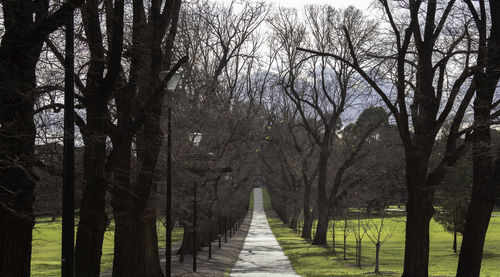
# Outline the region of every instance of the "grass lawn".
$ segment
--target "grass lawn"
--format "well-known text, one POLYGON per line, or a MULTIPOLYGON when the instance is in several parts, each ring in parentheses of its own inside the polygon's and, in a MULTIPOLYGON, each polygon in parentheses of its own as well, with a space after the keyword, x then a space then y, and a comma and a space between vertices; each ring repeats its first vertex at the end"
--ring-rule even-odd
POLYGON ((255 191, 251 190, 249 206, 249 211, 253 211, 254 201, 254 192, 255 191))
MULTIPOLYGON (((55 222, 45 222, 37 223, 33 231, 31 271, 32 276, 60 276, 61 227, 62 223, 59 219, 55 222)), ((101 265, 101 271, 105 271, 112 268, 113 258, 114 236, 113 224, 110 229, 105 233, 102 252, 101 265)), ((165 228, 159 221, 158 226, 158 232, 159 248, 165 248, 165 228)), ((175 228, 172 234, 172 238, 173 242, 182 240, 183 229, 175 228)), ((41 221, 45 219, 37 219, 41 221)))
MULTIPOLYGON (((374 271, 375 251, 375 246, 365 234, 362 243, 362 268, 357 267, 354 260, 355 250, 355 236, 351 233, 347 238, 347 261, 343 260, 343 234, 338 222, 335 233, 336 237, 336 248, 337 254, 333 254, 331 249, 332 235, 329 230, 328 237, 329 248, 313 246, 284 225, 278 218, 269 217, 268 212, 268 220, 272 230, 282 248, 290 259, 297 273, 303 276, 367 276, 374 271)), ((458 254, 454 254, 452 250, 453 235, 444 230, 442 226, 433 220, 430 226, 430 249, 429 272, 430 276, 455 276, 458 259, 458 254)), ((380 270, 387 276, 400 276, 402 272, 404 253, 404 242, 405 216, 394 216, 386 219, 384 223, 388 229, 393 227, 396 231, 392 238, 384 243, 381 247, 380 260, 380 270)), ((483 257, 481 276, 486 277, 500 276, 500 228, 500 212, 495 212, 491 220, 487 235, 483 257)), ((263 189, 265 210, 271 209, 269 196, 263 189)), ((459 236, 457 245, 460 245, 461 237, 459 236)), ((348 220, 353 224, 358 220, 348 220)))

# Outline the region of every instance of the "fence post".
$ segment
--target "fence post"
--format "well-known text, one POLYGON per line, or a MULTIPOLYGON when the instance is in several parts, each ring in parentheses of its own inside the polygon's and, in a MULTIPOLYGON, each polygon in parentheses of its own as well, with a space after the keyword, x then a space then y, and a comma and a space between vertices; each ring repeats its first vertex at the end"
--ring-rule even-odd
POLYGON ((225 243, 227 243, 227 216, 225 216, 224 219, 224 231, 225 243))
POLYGON ((209 232, 209 259, 213 258, 212 257, 212 234, 213 233, 209 232))
POLYGON ((221 247, 221 236, 222 238, 221 231, 221 222, 220 217, 219 215, 218 222, 218 246, 219 250, 221 247))

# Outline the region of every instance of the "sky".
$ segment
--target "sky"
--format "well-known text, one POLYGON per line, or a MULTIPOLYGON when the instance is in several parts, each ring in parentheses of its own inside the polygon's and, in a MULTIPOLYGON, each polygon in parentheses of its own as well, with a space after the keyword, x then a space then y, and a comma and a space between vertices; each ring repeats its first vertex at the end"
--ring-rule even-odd
POLYGON ((366 10, 369 6, 372 0, 273 0, 273 2, 280 6, 289 7, 301 8, 303 6, 307 4, 328 4, 334 7, 339 8, 344 8, 350 5, 352 5, 362 10, 366 10))

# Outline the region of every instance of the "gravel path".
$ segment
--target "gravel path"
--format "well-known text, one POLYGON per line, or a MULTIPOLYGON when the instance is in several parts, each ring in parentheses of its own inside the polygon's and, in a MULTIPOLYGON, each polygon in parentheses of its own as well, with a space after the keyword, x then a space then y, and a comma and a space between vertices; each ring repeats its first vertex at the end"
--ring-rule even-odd
POLYGON ((281 249, 269 226, 265 212, 263 207, 262 192, 261 188, 254 188, 254 209, 249 231, 246 238, 242 249, 239 255, 238 260, 231 272, 231 276, 267 277, 278 276, 298 276, 292 266, 288 258, 281 249))

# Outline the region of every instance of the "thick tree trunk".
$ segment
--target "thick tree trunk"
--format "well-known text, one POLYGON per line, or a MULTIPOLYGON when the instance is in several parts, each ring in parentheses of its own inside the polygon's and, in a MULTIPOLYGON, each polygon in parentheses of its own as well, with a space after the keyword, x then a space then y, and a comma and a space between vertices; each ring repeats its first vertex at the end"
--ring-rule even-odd
POLYGON ((318 221, 315 235, 314 239, 312 243, 314 245, 322 245, 326 246, 327 244, 326 237, 327 239, 328 223, 329 218, 328 216, 328 212, 323 209, 322 208, 319 212, 318 221))
MULTIPOLYGON (((30 270, 32 231, 35 219, 33 213, 32 207, 34 200, 35 177, 32 172, 32 167, 34 152, 34 126, 32 116, 32 105, 24 102, 25 110, 12 111, 12 117, 20 116, 14 120, 20 120, 19 125, 14 125, 8 130, 4 127, 7 121, 3 117, 1 122, 3 129, 0 134, 0 204, 0 276, 30 276, 30 270)), ((1 103, 0 108, 4 111, 8 109, 1 103)), ((8 97, 4 91, 0 91, 2 97, 8 97)), ((18 91, 13 93, 20 94, 18 91)))
POLYGON ((320 154, 318 167, 319 167, 318 175, 317 194, 318 220, 316 231, 312 245, 327 245, 327 236, 329 216, 328 215, 329 208, 328 201, 326 193, 326 179, 329 154, 328 148, 330 144, 326 143, 322 147, 320 154))
MULTIPOLYGON (((16 41, 17 34, 22 37, 23 33, 15 34, 11 31, 7 31, 3 36, 0 51, 0 276, 30 276, 30 271, 32 232, 35 220, 32 207, 34 200, 34 188, 36 184, 36 178, 33 173, 35 134, 36 130, 33 118, 35 96, 35 69, 42 44, 31 41, 16 41), (30 44, 29 48, 23 47, 30 44)), ((20 18, 10 18, 14 25, 26 19, 26 28, 31 27, 32 15, 24 4, 13 1, 9 18, 15 14, 20 18)), ((26 31, 24 27, 20 26, 17 31, 26 31)), ((8 2, 2 5, 10 5, 8 2)))
POLYGON ((280 211, 280 217, 283 223, 283 224, 288 225, 289 223, 289 218, 290 218, 288 213, 288 209, 285 205, 285 207, 280 209, 281 213, 280 211))
MULTIPOLYGON (((498 49, 500 42, 500 24, 494 20, 488 44, 488 58, 484 66, 486 73, 479 72, 475 77, 477 88, 476 97, 474 104, 474 129, 472 134, 473 142, 473 184, 470 204, 467 215, 457 270, 457 277, 474 277, 480 275, 481 264, 485 238, 491 215, 496 200, 499 187, 500 167, 500 159, 494 162, 496 150, 491 145, 490 126, 493 97, 499 80, 498 64, 500 63, 500 53, 498 49)), ((491 16, 497 18, 500 14, 500 6, 497 1, 491 1, 491 16)))
POLYGON ((467 216, 461 248, 457 273, 457 277, 470 276, 479 276, 480 272, 484 242, 492 211, 495 205, 498 181, 494 177, 492 161, 493 151, 490 146, 490 134, 489 119, 490 109, 488 103, 492 103, 490 96, 479 93, 474 104, 475 112, 475 125, 477 126, 473 133, 473 183, 471 200, 467 216))
POLYGON ((457 277, 480 276, 480 273, 483 250, 486 233, 494 204, 487 200, 489 197, 481 196, 482 201, 475 201, 471 203, 469 210, 460 252, 459 262, 457 272, 457 277))
POLYGON ((137 229, 143 227, 137 224, 139 216, 133 206, 134 196, 131 189, 130 176, 131 164, 131 139, 124 136, 120 142, 114 145, 115 149, 114 166, 114 183, 112 191, 112 197, 111 204, 113 208, 115 223, 114 252, 113 267, 113 276, 134 276, 136 267, 137 255, 138 251, 136 237, 137 229))
MULTIPOLYGON (((432 205, 432 201, 427 193, 423 191, 423 188, 418 188, 416 189, 410 189, 408 195, 406 231, 405 251, 404 268, 403 277, 428 277, 429 246, 429 224, 434 210, 432 205)), ((418 182, 418 180, 410 180, 410 182, 418 182)), ((410 186, 416 185, 415 183, 411 183, 410 186)))
POLYGON ((83 194, 80 207, 80 219, 78 225, 75 254, 75 275, 78 277, 85 277, 98 276, 100 272, 100 266, 104 234, 108 220, 105 210, 106 183, 104 170, 105 166, 106 146, 105 123, 106 106, 102 104, 98 105, 90 104, 87 110, 87 122, 85 139, 84 160, 84 176, 86 185, 83 194))
POLYGON ((122 276, 129 277, 135 276, 136 269, 137 254, 139 250, 137 247, 137 243, 134 239, 137 232, 143 226, 137 226, 136 216, 132 214, 127 214, 123 212, 117 214, 115 212, 115 229, 114 248, 113 271, 113 277, 118 277, 122 276))
POLYGON ((296 210, 296 209, 294 206, 294 211, 292 213, 291 220, 289 226, 293 231, 297 232, 297 228, 298 216, 296 210))
POLYGON ((159 277, 163 276, 159 258, 158 243, 156 224, 156 215, 153 209, 148 208, 146 213, 141 222, 138 222, 138 229, 136 233, 136 239, 138 242, 138 250, 137 269, 136 276, 144 276, 159 277))
MULTIPOLYGON (((194 242, 193 231, 186 231, 188 232, 184 232, 183 237, 182 243, 180 248, 177 253, 181 253, 181 252, 186 255, 190 255, 193 254, 194 244, 194 242)), ((183 230, 189 230, 190 227, 185 226, 185 229, 183 230)), ((200 250, 199 244, 197 247, 198 250, 200 250)))
POLYGON ((303 211, 304 221, 302 229, 302 233, 301 237, 305 239, 311 239, 312 219, 312 214, 310 208, 311 183, 307 180, 304 180, 304 194, 303 207, 303 211))
POLYGON ((311 232, 313 223, 312 214, 309 209, 309 211, 305 211, 304 216, 304 220, 302 228, 302 233, 301 237, 305 239, 309 239, 310 240, 312 236, 311 237, 311 232))

